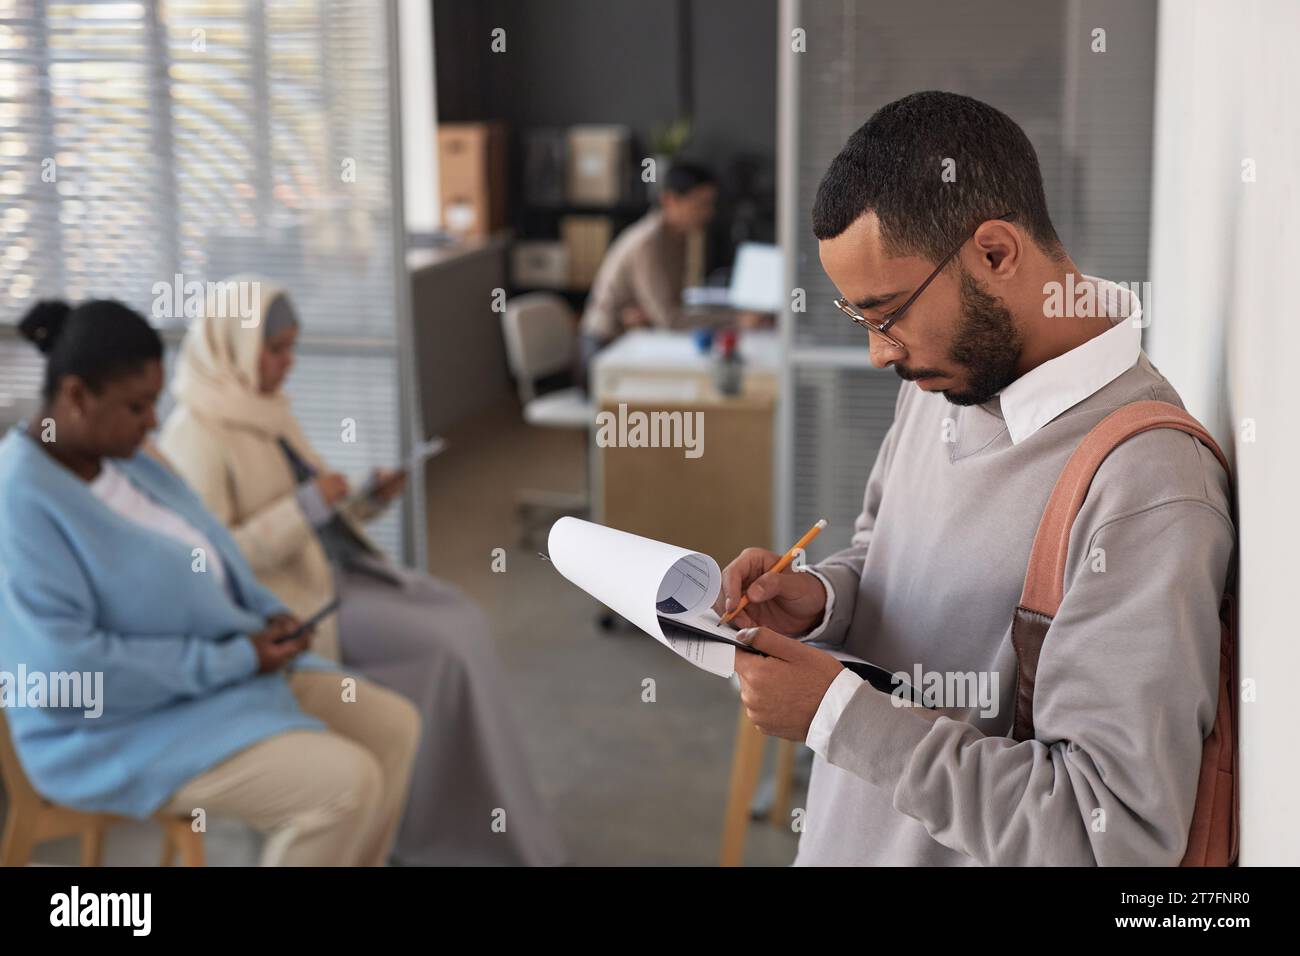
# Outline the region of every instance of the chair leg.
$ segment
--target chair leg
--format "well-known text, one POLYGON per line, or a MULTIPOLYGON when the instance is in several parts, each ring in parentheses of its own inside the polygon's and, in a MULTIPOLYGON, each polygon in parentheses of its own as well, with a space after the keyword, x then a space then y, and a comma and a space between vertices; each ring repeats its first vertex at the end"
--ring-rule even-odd
POLYGON ((159 867, 171 867, 176 851, 176 846, 170 826, 163 826, 163 839, 159 867))
POLYGON ((102 867, 105 827, 103 823, 92 823, 81 834, 81 866, 86 867, 102 867))
POLYGON ((795 741, 780 739, 777 743, 777 751, 774 772, 773 802, 770 810, 769 821, 775 828, 783 828, 789 825, 789 807, 793 786, 795 741))
POLYGON ((32 850, 35 844, 36 816, 29 812, 25 812, 25 808, 15 803, 9 807, 3 840, 0 844, 0 866, 11 867, 26 866, 30 860, 32 850))
POLYGON ((730 789, 724 821, 720 860, 721 866, 740 866, 743 862, 744 848, 749 820, 751 803, 761 767, 765 740, 764 736, 749 720, 741 703, 739 712, 730 781, 730 789))
POLYGON ((177 829, 177 841, 179 845, 181 862, 184 867, 203 867, 205 863, 205 852, 203 834, 193 831, 188 821, 183 823, 183 829, 177 829))

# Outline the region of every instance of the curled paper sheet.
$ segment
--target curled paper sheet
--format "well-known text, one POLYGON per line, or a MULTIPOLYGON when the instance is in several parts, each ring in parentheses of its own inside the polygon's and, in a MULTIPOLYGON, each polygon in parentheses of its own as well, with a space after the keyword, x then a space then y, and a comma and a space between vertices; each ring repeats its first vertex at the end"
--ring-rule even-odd
POLYGON ((554 524, 548 538, 549 559, 564 577, 682 657, 706 671, 727 678, 734 671, 734 645, 686 635, 680 631, 664 634, 660 616, 695 628, 734 637, 735 631, 720 624, 712 606, 721 588, 721 570, 710 556, 572 517, 563 517, 554 524))

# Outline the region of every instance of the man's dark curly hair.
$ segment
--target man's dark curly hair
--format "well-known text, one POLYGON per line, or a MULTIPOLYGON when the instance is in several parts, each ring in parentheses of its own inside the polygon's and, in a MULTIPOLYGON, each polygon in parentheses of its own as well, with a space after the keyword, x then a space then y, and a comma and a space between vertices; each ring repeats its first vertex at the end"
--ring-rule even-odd
POLYGON ((929 91, 915 93, 883 106, 851 136, 822 178, 812 210, 813 230, 818 240, 837 237, 867 210, 877 214, 886 251, 893 256, 918 255, 936 263, 958 246, 982 220, 1008 214, 1050 256, 1060 260, 1066 253, 1050 220, 1041 173, 1034 148, 1020 126, 1002 112, 973 98, 948 92, 929 91), (943 175, 946 158, 955 161, 955 181, 945 182, 943 175))

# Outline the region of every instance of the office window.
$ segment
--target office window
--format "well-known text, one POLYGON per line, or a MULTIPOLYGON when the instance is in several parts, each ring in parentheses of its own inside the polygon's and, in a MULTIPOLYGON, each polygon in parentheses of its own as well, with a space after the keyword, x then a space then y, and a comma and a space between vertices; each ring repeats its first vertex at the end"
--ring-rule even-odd
MULTIPOLYGON (((393 462, 401 445, 402 382, 398 361, 405 269, 395 237, 402 223, 393 176, 396 167, 389 20, 393 5, 360 0, 158 0, 72 3, 0 0, 0 293, 0 369, 5 373, 0 402, 21 403, 31 376, 9 378, 9 369, 21 366, 10 326, 41 296, 118 298, 170 329, 173 346, 183 319, 153 311, 156 283, 220 280, 241 273, 256 273, 288 289, 304 322, 298 363, 288 388, 309 435, 325 457, 340 467, 393 462), (344 418, 357 422, 355 445, 340 442, 344 418)), ((403 551, 402 516, 394 513, 377 527, 377 537, 394 554, 403 551)))
POLYGON ((806 30, 807 53, 782 52, 782 156, 790 157, 781 179, 782 244, 792 255, 789 286, 806 290, 807 311, 785 315, 787 401, 782 409, 779 440, 777 542, 793 540, 818 518, 827 517, 831 526, 809 550, 813 561, 847 545, 862 502, 862 490, 892 417, 900 379, 870 367, 865 334, 829 305, 837 293, 821 268, 811 226, 812 205, 821 176, 850 135, 882 105, 918 90, 941 89, 970 95, 1000 108, 1022 126, 1038 154, 1053 223, 1082 271, 1129 283, 1147 279, 1153 123, 1155 0, 1057 0, 1028 4, 1012 0, 988 0, 976 6, 956 0, 917 0, 905 5, 855 3, 851 0, 781 0, 782 35, 797 27, 806 30), (1108 53, 1095 55, 1090 48, 1092 26, 1107 24, 1108 53))

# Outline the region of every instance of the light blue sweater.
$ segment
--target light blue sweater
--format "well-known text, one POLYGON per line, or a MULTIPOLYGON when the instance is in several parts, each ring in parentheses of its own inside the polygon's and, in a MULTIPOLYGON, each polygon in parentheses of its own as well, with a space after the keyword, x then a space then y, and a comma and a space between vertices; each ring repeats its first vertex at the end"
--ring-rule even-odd
MULTIPOLYGON (((258 675, 255 649, 246 636, 263 628, 265 617, 286 609, 255 577, 230 534, 178 477, 142 453, 115 463, 138 488, 200 530, 219 553, 239 602, 233 602, 211 573, 194 572, 188 547, 119 515, 93 495, 88 484, 48 455, 35 440, 15 428, 0 443, 0 670, 10 672, 102 672, 103 716, 89 718, 81 708, 17 707, 5 711, 18 754, 33 785, 46 798, 74 808, 144 817, 158 810, 182 784, 250 745, 286 731, 325 727, 299 708, 283 673, 258 675)), ((318 669, 332 666, 315 655, 301 655, 298 666, 318 669)))

